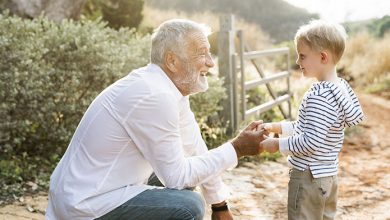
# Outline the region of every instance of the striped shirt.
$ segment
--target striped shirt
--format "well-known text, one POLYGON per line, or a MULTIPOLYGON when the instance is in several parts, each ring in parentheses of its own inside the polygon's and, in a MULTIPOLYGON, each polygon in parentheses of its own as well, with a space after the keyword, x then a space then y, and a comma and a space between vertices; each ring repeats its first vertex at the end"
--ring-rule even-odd
POLYGON ((338 167, 338 156, 342 147, 344 136, 344 128, 356 125, 362 121, 364 116, 362 109, 356 96, 353 90, 345 80, 340 79, 339 83, 334 83, 325 81, 314 83, 304 97, 300 106, 297 120, 293 122, 282 122, 282 135, 289 135, 288 137, 280 138, 279 141, 280 150, 284 155, 288 155, 288 161, 289 165, 299 170, 303 170, 310 169, 315 178, 337 175, 338 167))

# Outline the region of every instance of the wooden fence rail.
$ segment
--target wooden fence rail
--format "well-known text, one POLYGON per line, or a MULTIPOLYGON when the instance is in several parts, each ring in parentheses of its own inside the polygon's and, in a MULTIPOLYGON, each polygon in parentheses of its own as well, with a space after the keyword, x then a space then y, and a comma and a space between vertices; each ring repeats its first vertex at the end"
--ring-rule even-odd
POLYGON ((291 119, 291 106, 290 79, 290 59, 289 48, 280 48, 258 51, 251 50, 245 43, 243 30, 234 30, 234 17, 230 15, 220 17, 220 31, 218 39, 218 52, 219 72, 225 79, 225 87, 227 91, 228 98, 224 104, 224 117, 229 124, 227 133, 231 134, 238 130, 241 122, 254 115, 260 114, 271 109, 277 105, 281 113, 286 120, 291 119), (280 56, 281 55, 286 57, 286 70, 267 76, 257 61, 260 59, 266 57, 280 56), (247 103, 246 98, 248 90, 253 89, 262 85, 266 85, 267 90, 273 100, 259 104, 251 109, 247 109, 247 103), (278 96, 272 88, 271 83, 282 79, 286 79, 286 84, 287 88, 286 93, 278 96), (246 66, 249 61, 255 68, 261 79, 246 81, 246 66), (282 106, 282 102, 288 102, 288 107, 287 112, 282 106), (239 46, 238 52, 236 52, 235 41, 238 37, 239 46))

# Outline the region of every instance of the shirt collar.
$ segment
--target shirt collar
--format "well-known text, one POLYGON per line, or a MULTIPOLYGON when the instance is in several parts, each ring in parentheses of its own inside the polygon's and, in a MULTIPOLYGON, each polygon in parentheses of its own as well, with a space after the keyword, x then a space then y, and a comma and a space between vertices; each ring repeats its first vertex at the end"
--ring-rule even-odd
POLYGON ((151 63, 149 64, 148 64, 147 68, 149 71, 150 72, 158 73, 162 78, 164 81, 168 86, 174 95, 177 99, 178 101, 182 100, 185 96, 184 97, 172 81, 163 70, 160 66, 159 66, 155 64, 151 63))

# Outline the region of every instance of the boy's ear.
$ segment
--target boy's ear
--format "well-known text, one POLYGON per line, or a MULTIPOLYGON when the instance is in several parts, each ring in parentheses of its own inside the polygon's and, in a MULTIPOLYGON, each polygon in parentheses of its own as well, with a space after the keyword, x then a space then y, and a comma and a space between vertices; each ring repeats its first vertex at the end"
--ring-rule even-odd
POLYGON ((329 58, 329 53, 326 51, 321 51, 320 56, 321 54, 321 63, 324 63, 325 64, 329 62, 330 56, 329 58))

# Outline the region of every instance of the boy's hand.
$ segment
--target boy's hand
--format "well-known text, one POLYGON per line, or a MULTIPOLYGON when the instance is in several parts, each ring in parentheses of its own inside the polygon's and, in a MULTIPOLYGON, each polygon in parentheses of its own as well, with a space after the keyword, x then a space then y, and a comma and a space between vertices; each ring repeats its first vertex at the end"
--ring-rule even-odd
POLYGON ((265 131, 274 133, 281 134, 282 132, 281 128, 281 124, 276 122, 271 122, 273 123, 265 123, 261 125, 261 129, 262 127, 265 131))
POLYGON ((260 148, 264 151, 271 153, 275 153, 275 152, 279 151, 279 140, 277 138, 273 138, 265 137, 264 142, 263 140, 260 144, 260 148))

